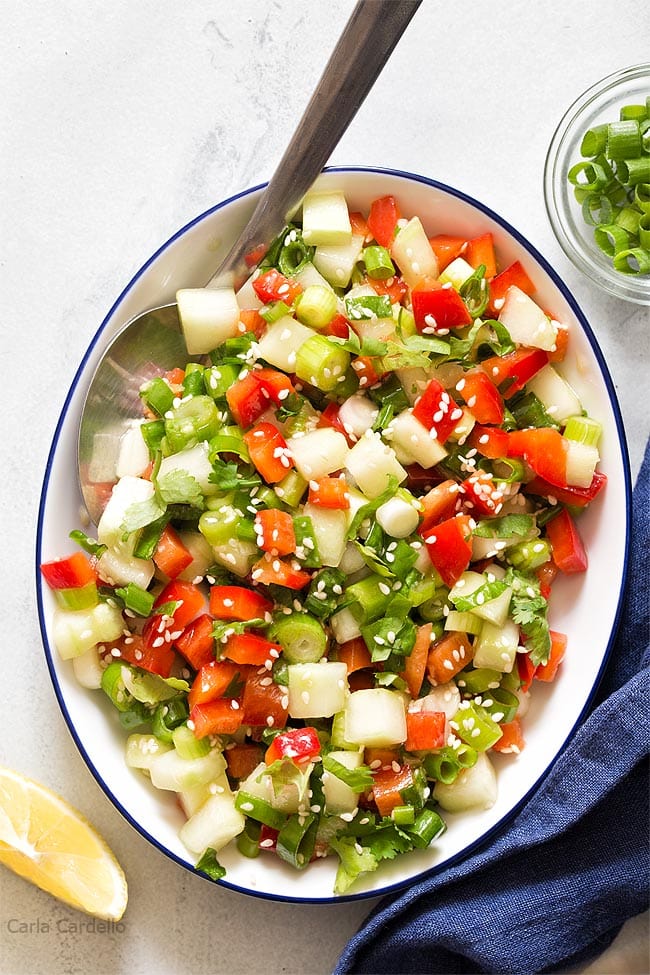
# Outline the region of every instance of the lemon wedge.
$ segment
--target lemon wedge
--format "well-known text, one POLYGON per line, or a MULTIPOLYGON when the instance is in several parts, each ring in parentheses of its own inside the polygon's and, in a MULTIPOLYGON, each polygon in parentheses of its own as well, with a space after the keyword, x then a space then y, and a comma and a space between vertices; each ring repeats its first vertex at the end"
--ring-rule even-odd
POLYGON ((127 886, 124 874, 110 849, 89 823, 64 800, 43 786, 10 769, 0 768, 0 862, 49 893, 73 907, 99 918, 117 922, 122 916, 127 904, 127 886))

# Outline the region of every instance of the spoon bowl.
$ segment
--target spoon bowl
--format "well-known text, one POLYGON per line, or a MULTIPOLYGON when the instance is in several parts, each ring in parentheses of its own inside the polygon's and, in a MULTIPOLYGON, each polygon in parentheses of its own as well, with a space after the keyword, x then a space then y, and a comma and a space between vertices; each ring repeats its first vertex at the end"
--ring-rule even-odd
MULTIPOLYGON (((419 6, 422 0, 358 0, 282 159, 249 220, 206 286, 211 287, 240 287, 250 270, 245 256, 263 254, 297 208, 308 189, 312 186, 365 98, 419 6)), ((78 472, 80 488, 91 520, 97 525, 116 479, 120 439, 135 419, 142 416, 138 389, 148 378, 193 359, 187 352, 175 304, 164 304, 129 319, 104 354, 89 387, 80 425, 78 451, 78 472)))

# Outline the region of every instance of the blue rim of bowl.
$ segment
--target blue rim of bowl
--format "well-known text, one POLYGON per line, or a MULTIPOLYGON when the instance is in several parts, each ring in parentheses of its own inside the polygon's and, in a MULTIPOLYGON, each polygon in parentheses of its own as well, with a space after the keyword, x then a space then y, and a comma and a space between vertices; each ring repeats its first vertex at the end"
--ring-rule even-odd
MULTIPOLYGON (((570 306, 587 337, 598 363, 609 397, 618 435, 624 470, 626 510, 624 560, 616 612, 601 666, 585 703, 564 741, 542 773, 516 804, 495 824, 462 850, 442 862, 399 882, 380 888, 347 895, 322 897, 302 897, 256 891, 230 882, 226 879, 219 881, 219 886, 265 900, 304 904, 332 904, 380 897, 403 890, 407 886, 438 874, 460 862, 485 845, 510 823, 547 776, 589 710, 606 668, 620 621, 629 560, 631 513, 631 477, 629 459, 622 418, 613 383, 597 340, 580 308, 567 287, 542 255, 512 226, 488 207, 459 190, 426 177, 398 170, 358 166, 334 166, 325 168, 326 173, 344 173, 356 172, 401 178, 408 181, 421 183, 450 195, 470 205, 493 220, 516 240, 544 269, 570 306)), ((42 528, 51 470, 60 435, 72 398, 89 357, 114 313, 131 289, 159 255, 188 230, 221 209, 264 188, 267 184, 260 184, 232 196, 197 216, 172 235, 141 267, 115 301, 93 338, 76 372, 58 419, 46 465, 40 499, 37 524, 35 572, 39 621, 48 669, 60 708, 74 742, 89 770, 108 799, 134 829, 160 852, 186 870, 197 875, 194 866, 167 848, 133 818, 112 792, 89 756, 70 716, 54 665, 53 653, 48 642, 43 601, 43 588, 40 570, 42 528)))

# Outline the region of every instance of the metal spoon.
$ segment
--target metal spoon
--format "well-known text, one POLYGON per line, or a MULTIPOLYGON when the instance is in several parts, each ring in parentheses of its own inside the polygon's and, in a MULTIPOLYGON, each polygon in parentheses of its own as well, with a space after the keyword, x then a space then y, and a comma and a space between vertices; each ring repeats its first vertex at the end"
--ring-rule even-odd
MULTIPOLYGON (((250 272, 244 259, 247 254, 266 248, 282 229, 324 166, 358 110, 422 0, 359 0, 355 7, 296 130, 276 170, 245 229, 207 285, 230 283, 239 286, 250 272)), ((185 346, 175 304, 168 304, 139 314, 124 325, 106 349, 89 386, 82 413, 78 445, 79 484, 90 518, 97 524, 116 478, 119 441, 132 422, 143 415, 138 391, 147 378, 190 360, 185 346)))

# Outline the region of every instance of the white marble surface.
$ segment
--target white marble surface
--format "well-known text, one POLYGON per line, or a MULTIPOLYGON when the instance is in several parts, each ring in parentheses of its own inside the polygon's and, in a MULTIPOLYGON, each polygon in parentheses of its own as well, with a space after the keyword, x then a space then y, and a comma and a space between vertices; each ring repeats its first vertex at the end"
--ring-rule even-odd
MULTIPOLYGON (((372 904, 296 906, 258 901, 211 886, 176 867, 125 824, 86 770, 58 709, 41 648, 34 597, 33 530, 47 451, 68 384, 91 337, 117 294, 144 260, 177 228, 218 200, 269 177, 353 5, 351 0, 189 0, 115 0, 106 4, 84 0, 2 2, 0 49, 0 190, 2 329, 0 352, 5 378, 0 504, 5 550, 1 571, 5 626, 2 643, 3 679, 0 683, 0 763, 19 769, 65 794, 100 828, 126 869, 130 885, 130 905, 121 929, 106 934, 5 870, 0 870, 0 971, 5 975, 84 973, 227 973, 296 972, 319 975, 330 971, 340 950, 372 904)), ((553 262, 576 296, 599 337, 618 392, 636 473, 650 426, 646 380, 639 382, 640 360, 648 367, 649 311, 602 295, 565 260, 546 220, 541 185, 544 156, 556 122, 572 99, 602 75, 648 58, 650 32, 634 0, 577 0, 476 4, 466 0, 426 0, 332 160, 338 163, 387 165, 432 176, 464 189, 506 217, 553 262)), ((623 943, 624 954, 602 958, 594 972, 647 972, 647 922, 641 918, 623 943)))

